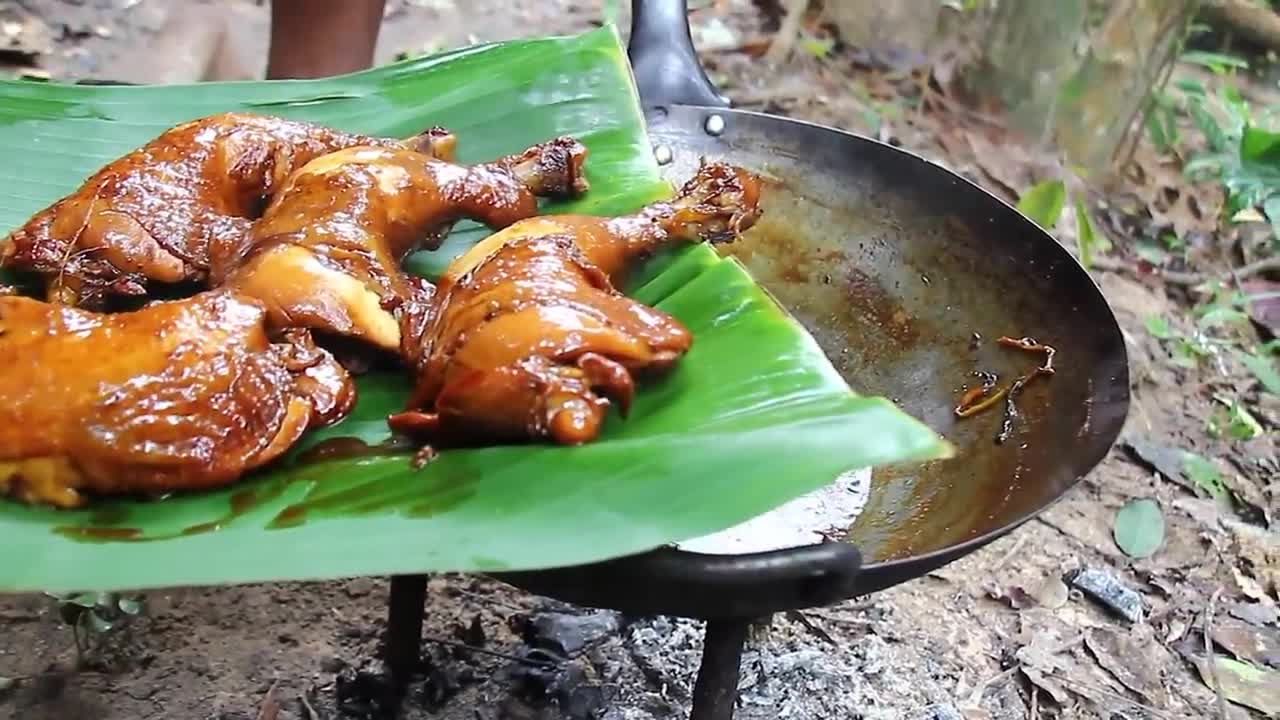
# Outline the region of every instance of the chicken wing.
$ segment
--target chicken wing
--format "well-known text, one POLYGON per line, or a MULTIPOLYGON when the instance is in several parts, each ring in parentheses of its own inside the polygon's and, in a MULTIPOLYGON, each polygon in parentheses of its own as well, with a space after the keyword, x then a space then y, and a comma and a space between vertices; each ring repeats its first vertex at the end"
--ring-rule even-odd
POLYGON ((35 275, 45 286, 49 299, 76 306, 100 308, 109 297, 146 295, 148 285, 203 282, 209 267, 209 248, 215 237, 243 235, 274 191, 291 172, 321 154, 359 145, 411 149, 452 159, 454 137, 441 128, 432 128, 408 140, 378 138, 336 131, 313 124, 244 113, 224 113, 180 124, 99 170, 72 193, 39 212, 0 245, 0 266, 35 275))
POLYGON ((280 342, 270 343, 265 330, 265 307, 225 290, 212 290, 181 300, 157 302, 131 312, 102 314, 17 296, 0 297, 0 354, 19 359, 0 374, 0 492, 30 502, 70 508, 84 503, 88 494, 156 494, 226 485, 283 454, 307 430, 344 418, 355 402, 355 389, 348 374, 303 331, 290 331, 280 342))
POLYGON ((400 331, 392 309, 410 298, 425 299, 431 288, 400 270, 401 260, 414 249, 437 249, 445 233, 461 218, 474 219, 496 230, 537 213, 537 196, 563 196, 588 190, 581 170, 587 149, 572 138, 561 138, 531 147, 518 155, 475 166, 460 166, 402 149, 360 147, 343 150, 312 160, 288 178, 240 248, 230 250, 226 259, 215 253, 212 281, 266 302, 272 328, 305 327, 334 336, 357 339, 393 353, 400 347, 400 331))
POLYGON ((559 444, 580 444, 596 438, 611 398, 625 416, 634 390, 633 373, 661 370, 675 363, 692 344, 691 333, 672 316, 623 296, 614 288, 631 263, 670 241, 728 240, 751 226, 759 216, 759 180, 744 171, 724 164, 707 164, 683 187, 673 201, 654 204, 628 217, 546 216, 521 221, 490 237, 453 262, 441 279, 431 307, 404 315, 402 353, 412 364, 417 380, 406 410, 388 418, 394 431, 427 439, 505 441, 546 437, 559 444))

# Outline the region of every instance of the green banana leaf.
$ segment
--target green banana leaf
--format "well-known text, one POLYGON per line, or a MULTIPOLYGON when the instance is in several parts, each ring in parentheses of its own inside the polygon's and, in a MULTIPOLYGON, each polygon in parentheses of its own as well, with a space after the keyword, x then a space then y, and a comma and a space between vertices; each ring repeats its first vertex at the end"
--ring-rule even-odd
MULTIPOLYGON (((159 501, 115 500, 77 511, 57 511, 0 499, 0 590, 109 590, 447 571, 479 572, 557 567, 631 554, 728 528, 831 481, 847 469, 947 456, 951 446, 883 398, 859 397, 845 384, 810 336, 754 283, 741 266, 704 246, 685 246, 638 267, 628 294, 676 315, 696 336, 692 349, 673 371, 642 386, 626 420, 612 414, 599 441, 575 449, 538 444, 449 451, 420 471, 411 470, 407 453, 388 447, 387 413, 400 409, 409 383, 398 372, 362 376, 355 412, 341 423, 312 434, 281 463, 223 491, 177 495, 159 501)), ((153 87, 81 87, 21 82, 0 83, 0 230, 7 232, 106 162, 180 121, 227 109, 249 109, 383 135, 407 135, 427 125, 442 124, 458 133, 460 159, 474 161, 509 153, 557 134, 572 134, 588 145, 589 196, 545 209, 603 214, 627 213, 669 193, 654 165, 624 51, 612 26, 581 35, 481 46, 333 79, 153 87)), ((429 276, 484 233, 474 226, 456 231, 445 250, 414 258, 410 267, 429 276)))

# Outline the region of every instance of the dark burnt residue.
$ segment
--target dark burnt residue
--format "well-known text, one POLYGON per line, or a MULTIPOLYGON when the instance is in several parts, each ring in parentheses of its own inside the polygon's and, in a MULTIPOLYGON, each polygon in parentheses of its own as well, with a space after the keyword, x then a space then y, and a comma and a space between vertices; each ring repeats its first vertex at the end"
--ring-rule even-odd
POLYGON ((866 322, 875 326, 901 346, 912 346, 919 338, 919 333, 915 322, 893 295, 885 289, 878 279, 855 266, 846 273, 846 282, 849 293, 850 311, 856 315, 861 315, 866 322))
POLYGON ((757 253, 772 265, 770 274, 789 284, 805 285, 814 284, 819 281, 830 283, 831 269, 848 260, 848 256, 840 249, 816 247, 805 239, 803 232, 793 223, 766 210, 759 222, 732 243, 718 246, 717 250, 724 255, 732 255, 745 264, 753 267, 753 274, 760 273, 762 269, 755 263, 757 253))

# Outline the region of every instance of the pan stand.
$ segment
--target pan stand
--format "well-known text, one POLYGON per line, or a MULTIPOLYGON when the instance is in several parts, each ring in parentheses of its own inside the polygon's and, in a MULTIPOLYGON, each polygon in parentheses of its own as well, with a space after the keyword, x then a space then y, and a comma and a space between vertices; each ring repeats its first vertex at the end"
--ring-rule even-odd
MULTIPOLYGON (((751 621, 746 619, 720 619, 706 621, 703 653, 693 692, 690 720, 732 720, 737 699, 741 659, 751 621)), ((420 664, 423 625, 428 575, 404 575, 391 577, 385 640, 385 661, 395 684, 402 688, 420 664)))

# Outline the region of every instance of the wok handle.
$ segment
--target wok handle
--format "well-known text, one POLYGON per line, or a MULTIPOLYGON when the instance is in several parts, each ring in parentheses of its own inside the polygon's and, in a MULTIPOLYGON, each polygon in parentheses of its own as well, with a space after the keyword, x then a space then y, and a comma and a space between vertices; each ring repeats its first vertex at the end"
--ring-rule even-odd
POLYGON ((694 49, 688 21, 686 0, 632 0, 632 19, 628 53, 642 104, 649 107, 678 104, 698 106, 729 107, 731 101, 719 92, 707 76, 694 49))
POLYGON ((497 578, 532 592, 575 604, 609 608, 637 615, 662 614, 710 620, 758 618, 777 612, 833 604, 856 594, 863 556, 854 545, 842 542, 827 542, 775 551, 735 555, 704 554, 664 548, 633 556, 586 565, 544 570, 497 574, 497 578))

